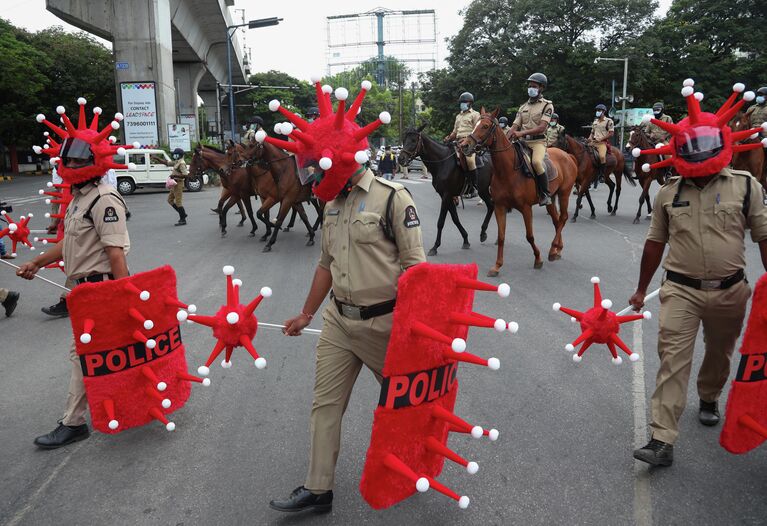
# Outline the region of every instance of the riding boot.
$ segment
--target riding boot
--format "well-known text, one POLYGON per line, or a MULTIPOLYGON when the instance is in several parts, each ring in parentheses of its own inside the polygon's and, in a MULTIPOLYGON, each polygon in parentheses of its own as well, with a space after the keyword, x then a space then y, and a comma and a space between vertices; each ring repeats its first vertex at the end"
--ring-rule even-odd
POLYGON ((538 189, 539 197, 539 206, 546 206, 552 204, 552 203, 548 189, 548 178, 545 172, 536 175, 536 180, 538 189))
POLYGON ((604 175, 604 169, 605 165, 603 164, 598 164, 596 172, 594 178, 593 185, 593 189, 596 190, 598 186, 599 182, 603 182, 604 178, 603 173, 604 175))
POLYGON ((178 207, 174 205, 174 208, 176 208, 179 214, 179 221, 173 226, 182 226, 187 224, 186 219, 187 215, 183 206, 179 207, 178 207))
POLYGON ((475 198, 478 194, 477 189, 478 189, 476 169, 467 171, 467 194, 469 198, 475 198))

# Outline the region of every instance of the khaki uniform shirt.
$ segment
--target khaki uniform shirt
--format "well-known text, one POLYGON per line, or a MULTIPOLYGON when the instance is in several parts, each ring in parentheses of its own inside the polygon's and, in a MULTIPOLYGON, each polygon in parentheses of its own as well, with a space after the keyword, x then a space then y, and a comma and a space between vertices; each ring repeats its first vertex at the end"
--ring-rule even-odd
POLYGON ((559 124, 554 125, 556 126, 547 126, 545 133, 546 141, 546 146, 550 147, 556 144, 560 136, 564 136, 565 132, 565 127, 559 124))
POLYGON ((723 279, 744 268, 746 263, 744 240, 746 227, 750 228, 752 241, 757 242, 767 239, 767 214, 766 197, 759 182, 744 171, 738 171, 725 168, 701 190, 693 182, 680 178, 674 178, 660 189, 655 200, 655 207, 647 236, 648 240, 669 244, 668 253, 663 263, 663 268, 699 279, 723 279), (747 183, 751 185, 751 195, 747 222, 742 211, 747 183), (672 202, 681 183, 683 187, 676 207, 672 202))
MULTIPOLYGON (((653 142, 653 147, 660 142, 667 144, 671 136, 671 134, 662 128, 651 122, 650 122, 645 125, 644 130, 653 142)), ((673 123, 672 118, 666 114, 662 114, 659 120, 664 122, 673 123)))
POLYGON ((172 163, 172 172, 171 177, 178 180, 184 179, 188 174, 188 169, 187 165, 183 159, 180 159, 172 163))
POLYGON ((750 126, 752 128, 759 127, 763 122, 767 121, 767 102, 765 105, 759 105, 755 104, 748 108, 746 114, 749 118, 750 126))
POLYGON ((613 120, 607 117, 602 117, 604 118, 595 119, 592 124, 592 128, 590 136, 590 139, 597 142, 601 142, 607 140, 608 136, 608 133, 614 129, 614 124, 613 120))
POLYGON ((68 278, 77 279, 96 274, 111 273, 111 266, 104 247, 122 247, 127 255, 130 249, 130 243, 126 224, 125 205, 112 186, 105 184, 88 184, 81 189, 73 186, 72 191, 73 198, 66 210, 64 221, 63 255, 64 267, 68 278), (91 207, 89 218, 85 216, 91 207))
POLYGON ((338 197, 325 205, 322 232, 322 245, 319 265, 331 271, 334 294, 343 302, 360 306, 369 306, 396 298, 397 280, 404 269, 425 261, 420 222, 412 198, 401 184, 389 182, 377 177, 368 169, 347 197, 338 197), (385 238, 382 225, 385 221, 387 201, 392 190, 396 191, 392 205, 392 225, 396 244, 385 238))
POLYGON ((554 112, 553 102, 542 97, 529 100, 520 106, 513 122, 517 126, 519 130, 525 132, 533 129, 539 126, 543 122, 549 123, 554 112))
POLYGON ((456 117, 454 127, 452 132, 458 140, 464 138, 471 134, 476 126, 480 119, 480 113, 469 107, 469 110, 460 112, 456 117))

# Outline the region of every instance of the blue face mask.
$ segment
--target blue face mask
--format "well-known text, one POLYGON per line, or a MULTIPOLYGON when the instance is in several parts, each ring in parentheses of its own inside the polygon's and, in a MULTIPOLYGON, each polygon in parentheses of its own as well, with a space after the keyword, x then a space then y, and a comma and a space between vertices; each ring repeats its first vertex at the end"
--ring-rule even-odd
POLYGON ((461 111, 466 111, 470 108, 469 107, 468 103, 464 102, 462 102, 461 101, 460 106, 461 111))
POLYGON ((763 96, 760 96, 756 97, 756 103, 760 105, 764 104, 765 102, 765 97, 763 96))
POLYGON ((538 96, 539 92, 538 88, 530 87, 529 86, 527 91, 530 98, 534 98, 538 96))
POLYGON ((602 113, 601 111, 597 111, 596 110, 595 115, 597 118, 601 117, 602 113))

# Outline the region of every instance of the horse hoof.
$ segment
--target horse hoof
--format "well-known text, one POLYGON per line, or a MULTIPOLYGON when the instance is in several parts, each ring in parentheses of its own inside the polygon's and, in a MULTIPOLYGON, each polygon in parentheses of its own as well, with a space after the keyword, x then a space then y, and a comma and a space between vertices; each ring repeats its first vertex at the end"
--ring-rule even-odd
POLYGON ((590 219, 596 219, 596 215, 592 213, 590 216, 590 219))
POLYGON ((614 210, 611 213, 610 211, 610 216, 616 216, 616 212, 618 211, 614 210))
POLYGON ((480 235, 480 240, 481 242, 485 242, 487 238, 487 234, 484 232, 483 231, 480 235))
POLYGON ((249 235, 249 237, 255 237, 256 233, 255 235, 255 232, 250 232, 249 235))
POLYGON ((640 223, 640 221, 638 217, 633 220, 633 224, 635 224, 635 225, 640 223))
POLYGON ((463 251, 464 250, 466 250, 470 249, 470 243, 467 241, 465 241, 462 246, 463 251))
POLYGON ((573 217, 571 220, 571 223, 576 223, 577 221, 577 217, 573 217))
POLYGON ((268 240, 269 236, 270 235, 266 234, 265 235, 260 237, 258 241, 265 242, 268 240))
POLYGON ((492 269, 487 272, 487 277, 496 277, 499 275, 499 271, 494 269, 492 269))
POLYGON ((263 248, 262 252, 271 252, 271 245, 267 245, 263 248))
POLYGON ((543 262, 541 261, 534 263, 534 269, 541 269, 543 266, 543 262))
POLYGON ((433 249, 430 249, 427 255, 430 256, 436 256, 437 254, 437 249, 435 248, 431 248, 433 249))
POLYGON ((286 227, 281 230, 284 232, 288 232, 290 231, 290 227, 286 227))
POLYGON ((550 261, 556 261, 561 259, 561 255, 560 255, 557 253, 552 253, 554 254, 549 254, 548 259, 550 261))
POLYGON ((239 227, 243 227, 244 226, 244 222, 240 222, 242 223, 239 223, 235 226, 239 227))
POLYGON ((307 241, 306 246, 314 246, 315 244, 315 242, 313 238, 307 241))
POLYGON ((221 232, 221 237, 223 238, 227 236, 227 233, 225 232, 221 232))

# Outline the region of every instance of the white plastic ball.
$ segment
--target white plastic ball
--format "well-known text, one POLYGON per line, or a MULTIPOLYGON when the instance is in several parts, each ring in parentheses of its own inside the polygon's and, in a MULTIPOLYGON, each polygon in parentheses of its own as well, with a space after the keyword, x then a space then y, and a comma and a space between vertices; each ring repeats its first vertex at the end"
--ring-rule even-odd
POLYGON ((240 318, 239 317, 238 313, 234 312, 231 312, 226 315, 226 321, 231 325, 238 323, 240 318))
POLYGON ((580 363, 582 360, 582 356, 577 355, 579 354, 574 354, 572 358, 575 363, 580 363))
POLYGON ((319 165, 324 171, 328 170, 332 167, 332 163, 333 164, 331 159, 327 157, 322 157, 319 161, 319 165))
POLYGON ((167 431, 171 432, 175 430, 176 426, 174 422, 170 422, 165 426, 167 431))
POLYGON ((233 286, 237 287, 241 287, 243 284, 242 280, 238 279, 233 279, 232 282, 233 286))
POLYGON ((516 322, 512 321, 508 323, 508 331, 512 333, 512 334, 516 334, 519 330, 519 324, 516 322))
POLYGON ((118 421, 113 419, 114 420, 110 420, 108 424, 109 429, 114 430, 115 430, 119 427, 119 423, 118 421))
POLYGON ((650 311, 646 311, 642 313, 644 319, 648 320, 652 318, 652 314, 650 311))
POLYGON ((150 330, 154 328, 154 324, 152 320, 145 320, 143 324, 144 329, 146 330, 150 330))
POLYGON ((613 303, 612 301, 608 299, 604 299, 601 303, 601 307, 604 309, 608 309, 608 311, 611 307, 612 309, 613 303))
POLYGON ((42 153, 42 148, 39 146, 35 145, 32 147, 35 154, 39 154, 38 155, 42 153))
POLYGON ((498 287, 497 292, 500 297, 505 298, 509 296, 510 294, 510 288, 509 284, 505 283, 501 283, 498 287))
POLYGON ((156 346, 156 341, 153 339, 148 339, 146 343, 147 348, 152 349, 154 349, 156 346))
POLYGON ((379 120, 384 124, 389 124, 391 121, 391 116, 389 112, 384 111, 379 114, 379 120))
POLYGON ((559 311, 561 308, 561 304, 559 303, 555 303, 552 305, 552 309, 555 311, 559 311))
POLYGON ((46 186, 49 188, 53 188, 53 186, 54 186, 52 182, 48 182, 47 184, 46 182, 46 186))
POLYGON ((322 76, 316 73, 310 76, 310 80, 312 84, 315 84, 321 81, 322 77, 322 76))
POLYGON ((618 365, 622 364, 622 358, 619 356, 611 359, 611 360, 614 365, 618 365))
POLYGON ((140 292, 139 297, 141 301, 147 301, 150 299, 151 295, 149 291, 144 290, 140 292))
POLYGON ((565 345, 565 350, 569 352, 573 352, 575 349, 574 345, 571 344, 571 343, 569 343, 565 345))
POLYGON ((167 384, 164 382, 159 382, 156 387, 157 387, 158 391, 162 392, 166 390, 167 388, 167 384))
POLYGON ((695 83, 693 79, 689 78, 688 78, 683 81, 683 86, 686 87, 690 87, 694 86, 695 83))
POLYGON ((644 114, 642 118, 642 123, 645 124, 649 123, 652 119, 653 118, 652 114, 644 114))
POLYGON ((363 80, 361 83, 361 89, 368 91, 372 88, 372 83, 368 80, 363 80))
POLYGON ((656 150, 657 149, 661 148, 665 146, 663 143, 657 143, 655 146, 656 150))
POLYGON ((467 509, 470 503, 470 500, 468 496, 461 496, 458 501, 459 508, 462 509, 467 509))
POLYGON ((481 438, 484 434, 484 429, 480 426, 475 426, 471 429, 471 433, 470 433, 473 438, 477 439, 481 438))
POLYGON ((170 408, 172 404, 170 399, 166 399, 168 398, 164 399, 163 399, 161 403, 162 407, 166 409, 170 408))
POLYGON ((208 375, 210 372, 209 368, 207 366, 203 365, 201 366, 199 366, 197 370, 198 374, 202 376, 208 376, 208 375))
POLYGON ((88 344, 92 341, 92 337, 91 334, 87 333, 83 333, 80 337, 80 342, 84 344, 88 344))
POLYGON ((488 367, 492 370, 499 370, 500 366, 500 360, 494 357, 492 357, 488 359, 488 367))
POLYGON ((761 142, 764 148, 767 148, 767 138, 763 138, 761 142))
POLYGON ((349 98, 348 97, 349 93, 347 89, 343 87, 337 87, 334 93, 336 98, 340 101, 344 101, 349 98))
POLYGON ((56 111, 59 115, 63 115, 65 112, 66 111, 64 106, 60 105, 58 107, 57 105, 56 111))
POLYGON ((418 492, 425 493, 423 492, 429 491, 428 490, 430 486, 428 479, 424 477, 422 477, 417 480, 416 484, 416 488, 418 492))
POLYGON ((92 111, 95 115, 99 115, 103 113, 103 109, 101 107, 95 106, 92 111))
POLYGON ((328 86, 327 84, 322 86, 322 92, 326 94, 330 94, 333 90, 333 89, 329 84, 328 86))
POLYGON ((681 95, 685 97, 688 97, 694 94, 694 90, 692 86, 685 86, 681 91, 681 95))
POLYGON ((267 365, 267 364, 266 360, 262 357, 260 357, 255 360, 255 367, 258 369, 265 369, 267 365))
POLYGON ((356 163, 360 164, 364 164, 368 162, 369 160, 369 156, 366 151, 362 150, 355 152, 354 158, 356 163))
POLYGON ((742 93, 745 89, 745 84, 741 83, 735 83, 732 88, 733 91, 738 93, 742 93))
POLYGON ((207 387, 211 385, 211 380, 208 378, 204 378, 202 382, 200 383, 204 386, 207 387))
POLYGON ((18 228, 18 225, 14 223, 10 223, 8 226, 9 231, 12 232, 16 232, 18 228))
POLYGON ((273 130, 275 134, 282 135, 283 133, 282 128, 282 124, 283 123, 279 122, 274 124, 273 130))
POLYGON ((695 92, 694 94, 694 98, 699 102, 701 102, 704 98, 704 94, 701 92, 695 92))
POLYGON ((177 321, 182 322, 187 320, 188 319, 188 315, 187 311, 179 310, 176 315, 176 317, 177 321))
POLYGON ((499 437, 499 432, 498 430, 493 428, 489 431, 488 436, 489 440, 492 441, 497 441, 499 437))
POLYGON ((274 99, 269 102, 268 106, 270 111, 275 112, 279 109, 280 105, 280 104, 279 100, 275 99, 274 99))
POLYGON ((467 472, 472 475, 477 473, 479 468, 478 464, 475 462, 471 461, 467 464, 466 468, 467 472))
POLYGON ((108 140, 111 144, 115 144, 117 142, 117 138, 114 136, 110 136, 109 135, 108 140))
POLYGON ((641 149, 637 147, 633 149, 632 150, 632 155, 634 158, 638 158, 641 154, 641 149))
POLYGON ((460 338, 454 338, 451 344, 451 348, 454 352, 459 353, 463 353, 466 349, 466 342, 464 339, 460 338))
POLYGON ((752 91, 748 91, 743 94, 743 100, 747 101, 748 102, 753 101, 755 98, 755 93, 752 91))
POLYGON ((507 326, 505 320, 501 319, 496 319, 494 323, 494 329, 499 332, 503 332, 506 330, 507 326))
POLYGON ((578 321, 575 317, 571 317, 570 319, 571 323, 576 323, 578 321))
POLYGON ((643 172, 648 173, 651 171, 651 165, 648 163, 644 163, 641 168, 643 172))
POLYGON ((256 131, 255 138, 258 143, 263 143, 265 139, 267 136, 266 132, 262 130, 256 131))
POLYGON ((639 360, 640 359, 640 355, 637 353, 631 353, 629 356, 630 361, 635 362, 639 360))
POLYGON ((79 97, 77 100, 78 105, 85 105, 87 101, 86 100, 84 97, 79 97))
POLYGON ((124 115, 122 113, 118 112, 114 114, 114 119, 118 121, 122 121, 124 119, 124 115))
POLYGON ((293 132, 294 128, 292 124, 288 122, 283 122, 282 125, 282 134, 285 135, 289 135, 293 132))
POLYGON ((41 113, 36 115, 36 120, 38 123, 42 123, 45 119, 45 115, 41 113))
POLYGON ((223 267, 223 273, 228 276, 233 275, 234 271, 235 270, 233 266, 229 265, 227 265, 223 267))
POLYGON ((271 288, 267 286, 261 288, 260 293, 264 298, 268 298, 272 296, 273 292, 271 288))
POLYGON ((188 312, 193 314, 197 312, 197 308, 195 304, 189 304, 187 308, 187 310, 188 312))
POLYGON ((122 156, 126 154, 126 152, 125 148, 121 147, 119 148, 118 148, 116 152, 117 154, 122 156))
POLYGON ((141 147, 141 145, 138 141, 134 141, 132 144, 133 148, 138 149, 142 148, 141 147))
POLYGON ((110 124, 111 127, 115 130, 119 129, 120 128, 120 124, 116 121, 112 121, 110 124))
POLYGON ((227 369, 231 368, 232 366, 232 362, 230 361, 226 361, 226 359, 223 359, 221 363, 222 368, 227 369))
POLYGON ((767 132, 767 121, 765 121, 765 122, 761 124, 762 131, 767 132))
POLYGON ((590 281, 593 284, 599 284, 601 281, 599 277, 595 276, 591 278, 590 281))

